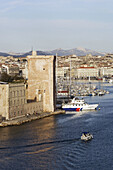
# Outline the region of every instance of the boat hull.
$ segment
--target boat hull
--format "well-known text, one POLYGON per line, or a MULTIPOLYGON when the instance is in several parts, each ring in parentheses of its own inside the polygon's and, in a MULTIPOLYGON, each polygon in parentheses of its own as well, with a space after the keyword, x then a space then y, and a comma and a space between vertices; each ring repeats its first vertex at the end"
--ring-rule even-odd
POLYGON ((95 110, 98 106, 98 104, 92 104, 94 105, 90 105, 79 108, 80 107, 64 107, 66 106, 62 107, 63 110, 72 112, 73 110, 73 112, 78 111, 83 111, 87 110, 85 111, 90 110, 95 110))
POLYGON ((78 111, 82 111, 82 108, 62 108, 63 110, 68 111, 75 111, 73 112, 78 111))

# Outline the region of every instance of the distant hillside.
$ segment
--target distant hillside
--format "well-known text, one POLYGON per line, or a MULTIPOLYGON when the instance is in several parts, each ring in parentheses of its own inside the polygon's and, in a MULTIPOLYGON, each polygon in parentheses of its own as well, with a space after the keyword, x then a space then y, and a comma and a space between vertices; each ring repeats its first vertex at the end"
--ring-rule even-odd
MULTIPOLYGON (((91 50, 83 48, 76 48, 68 50, 64 50, 60 48, 61 49, 57 49, 50 51, 37 51, 37 54, 40 55, 55 55, 57 54, 59 56, 70 55, 74 55, 72 54, 79 56, 83 56, 88 54, 95 55, 99 55, 103 56, 106 54, 104 53, 98 52, 91 50)), ((13 53, 6 53, 0 52, 0 56, 4 56, 4 57, 8 56, 21 57, 25 57, 32 54, 32 51, 28 52, 22 54, 18 53, 17 54, 13 53)))
MULTIPOLYGON (((16 57, 14 58, 21 57, 27 57, 28 55, 32 55, 32 51, 28 52, 19 54, 21 53, 6 53, 0 52, 0 56, 5 56, 3 57, 11 56, 16 57)), ((40 55, 46 55, 51 54, 46 52, 41 51, 37 51, 37 54, 40 55)))
POLYGON ((95 55, 102 55, 102 56, 106 54, 104 53, 98 52, 91 50, 83 48, 73 48, 75 49, 65 50, 61 49, 57 49, 52 51, 46 51, 46 52, 51 54, 56 55, 56 52, 58 56, 69 55, 73 55, 74 54, 78 56, 83 56, 88 54, 95 55))
MULTIPOLYGON (((19 55, 12 55, 15 57, 27 57, 28 55, 32 55, 32 51, 19 55)), ((37 51, 37 55, 47 55, 50 54, 42 51, 37 51)))
POLYGON ((8 57, 6 56, 10 55, 8 53, 0 52, 0 56, 8 57))

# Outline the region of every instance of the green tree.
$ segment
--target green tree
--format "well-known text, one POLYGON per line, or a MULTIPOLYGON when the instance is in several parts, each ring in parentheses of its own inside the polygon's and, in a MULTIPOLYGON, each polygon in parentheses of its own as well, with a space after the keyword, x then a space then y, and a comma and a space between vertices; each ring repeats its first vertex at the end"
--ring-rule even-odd
POLYGON ((6 82, 12 82, 12 77, 8 75, 8 74, 4 72, 4 73, 1 74, 1 81, 6 82))

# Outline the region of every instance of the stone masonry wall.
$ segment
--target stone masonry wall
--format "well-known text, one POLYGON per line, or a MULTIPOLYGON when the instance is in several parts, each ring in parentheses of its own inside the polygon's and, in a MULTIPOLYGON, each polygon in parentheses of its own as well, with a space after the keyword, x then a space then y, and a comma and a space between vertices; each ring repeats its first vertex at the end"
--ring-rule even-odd
POLYGON ((24 113, 25 115, 29 114, 33 115, 31 114, 35 114, 38 113, 43 112, 43 103, 41 102, 32 102, 30 103, 26 103, 24 106, 24 113))

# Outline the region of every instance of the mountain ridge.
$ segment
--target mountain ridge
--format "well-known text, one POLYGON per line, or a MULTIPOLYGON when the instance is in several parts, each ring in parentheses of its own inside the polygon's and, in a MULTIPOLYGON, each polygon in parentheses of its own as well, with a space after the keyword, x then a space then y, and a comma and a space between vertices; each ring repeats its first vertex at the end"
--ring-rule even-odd
MULTIPOLYGON (((57 54, 58 56, 71 55, 82 56, 90 54, 93 55, 101 55, 103 56, 107 53, 101 52, 99 52, 92 50, 80 47, 76 48, 70 49, 69 50, 65 50, 61 48, 55 49, 56 50, 46 51, 37 51, 37 55, 55 55, 57 54)), ((22 53, 10 53, 0 52, 0 56, 4 56, 5 57, 9 56, 18 57, 25 57, 29 55, 32 55, 32 51, 28 51, 30 52, 22 53)))
POLYGON ((76 48, 67 50, 64 50, 60 48, 61 49, 57 49, 50 51, 46 51, 46 52, 51 54, 56 55, 56 52, 58 56, 68 55, 72 55, 83 56, 88 54, 95 55, 104 55, 107 53, 99 52, 92 50, 80 47, 76 48))

